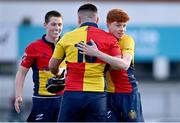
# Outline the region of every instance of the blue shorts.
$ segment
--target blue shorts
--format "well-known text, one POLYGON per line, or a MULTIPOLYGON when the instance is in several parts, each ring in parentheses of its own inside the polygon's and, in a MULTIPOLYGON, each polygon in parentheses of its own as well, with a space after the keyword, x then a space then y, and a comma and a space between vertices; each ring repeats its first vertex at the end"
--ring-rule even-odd
POLYGON ((32 100, 32 107, 31 112, 27 120, 27 122, 57 122, 58 116, 60 109, 60 107, 62 96, 57 96, 53 97, 33 97, 32 100))
POLYGON ((142 110, 141 101, 139 92, 134 92, 129 94, 123 93, 108 93, 107 96, 107 121, 110 122, 144 122, 144 120, 142 110))
POLYGON ((94 121, 98 122, 105 121, 106 119, 106 111, 107 113, 106 106, 106 94, 103 92, 75 92, 68 91, 64 92, 63 98, 61 106, 62 106, 61 109, 60 115, 58 121, 63 122, 96 122, 94 121))

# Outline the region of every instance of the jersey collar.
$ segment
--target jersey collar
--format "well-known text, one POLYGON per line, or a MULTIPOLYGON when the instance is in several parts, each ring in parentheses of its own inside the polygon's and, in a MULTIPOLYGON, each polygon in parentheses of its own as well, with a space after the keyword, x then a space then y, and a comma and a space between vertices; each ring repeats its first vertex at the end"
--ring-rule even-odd
MULTIPOLYGON (((51 46, 54 51, 55 45, 55 44, 46 40, 45 38, 46 34, 45 33, 42 37, 42 41, 43 41, 51 46)), ((58 42, 60 38, 60 37, 59 35, 58 42)))
MULTIPOLYGON (((45 39, 46 34, 45 33, 42 37, 42 40, 46 43, 51 44, 49 45, 54 45, 54 43, 50 42, 45 39)), ((57 41, 61 40, 60 39, 60 35, 58 39, 57 41)))
POLYGON ((90 22, 84 22, 86 23, 82 23, 80 26, 80 27, 85 26, 93 26, 98 28, 98 25, 96 23, 90 22))

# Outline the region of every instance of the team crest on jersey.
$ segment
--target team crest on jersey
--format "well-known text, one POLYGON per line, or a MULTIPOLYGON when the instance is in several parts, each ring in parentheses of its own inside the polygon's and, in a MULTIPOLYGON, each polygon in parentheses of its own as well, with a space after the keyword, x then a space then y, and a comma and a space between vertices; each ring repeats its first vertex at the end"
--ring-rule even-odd
POLYGON ((130 112, 128 114, 129 118, 132 119, 136 119, 137 115, 135 110, 130 110, 130 112))

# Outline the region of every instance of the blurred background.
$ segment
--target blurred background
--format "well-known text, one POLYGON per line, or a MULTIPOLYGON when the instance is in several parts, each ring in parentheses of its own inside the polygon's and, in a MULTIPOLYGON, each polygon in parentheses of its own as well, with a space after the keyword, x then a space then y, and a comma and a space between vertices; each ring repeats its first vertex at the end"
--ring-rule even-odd
POLYGON ((141 94, 144 116, 147 122, 173 121, 180 122, 180 43, 180 0, 91 0, 87 1, 79 0, 0 0, 0 122, 5 121, 25 121, 29 113, 31 105, 31 97, 33 88, 33 84, 31 75, 32 71, 29 71, 25 84, 24 93, 24 102, 22 108, 22 112, 18 115, 15 113, 13 104, 14 98, 14 80, 18 65, 25 48, 28 44, 36 39, 41 37, 45 30, 43 29, 44 15, 51 10, 57 10, 62 13, 64 20, 63 34, 77 27, 77 14, 76 12, 80 5, 87 2, 90 2, 98 6, 100 19, 99 22, 100 28, 107 30, 105 18, 108 11, 113 8, 119 8, 125 10, 131 18, 127 28, 127 34, 132 35, 136 42, 135 61, 136 77, 139 82, 139 86, 141 94))

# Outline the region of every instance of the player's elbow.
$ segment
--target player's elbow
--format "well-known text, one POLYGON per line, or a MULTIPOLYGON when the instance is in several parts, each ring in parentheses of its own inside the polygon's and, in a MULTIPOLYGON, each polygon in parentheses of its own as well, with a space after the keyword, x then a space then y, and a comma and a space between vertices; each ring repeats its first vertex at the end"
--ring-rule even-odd
POLYGON ((124 65, 122 69, 127 71, 129 67, 130 66, 125 65, 125 67, 124 65))
POLYGON ((112 66, 111 65, 112 69, 117 70, 128 70, 129 66, 130 65, 120 63, 116 63, 118 64, 112 66))
POLYGON ((119 61, 121 62, 118 62, 119 69, 126 70, 128 70, 129 66, 129 65, 126 61, 122 60, 119 61))
POLYGON ((121 65, 122 68, 120 69, 124 70, 128 70, 129 66, 127 63, 123 63, 125 64, 121 64, 121 65))

